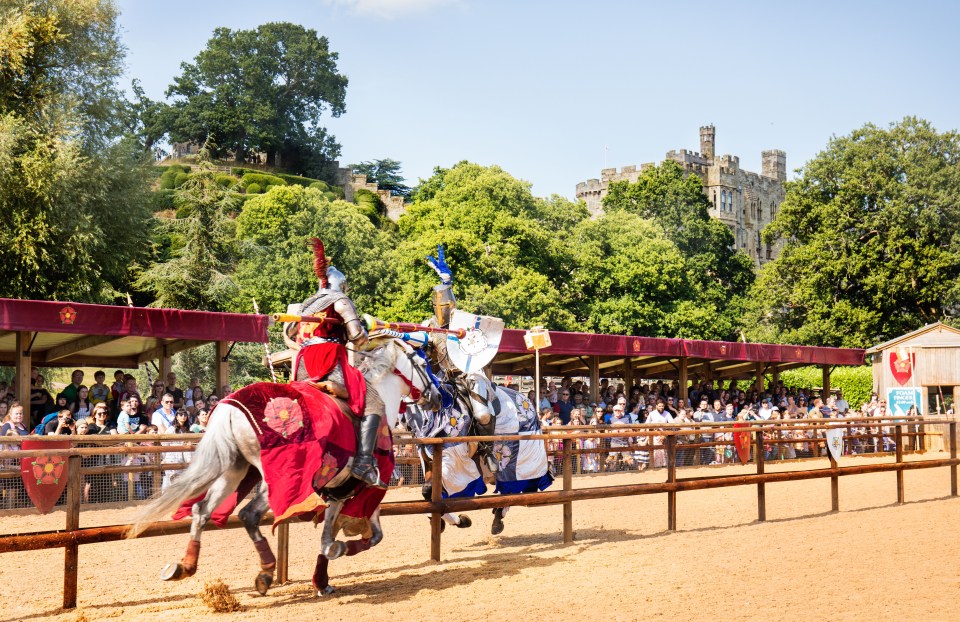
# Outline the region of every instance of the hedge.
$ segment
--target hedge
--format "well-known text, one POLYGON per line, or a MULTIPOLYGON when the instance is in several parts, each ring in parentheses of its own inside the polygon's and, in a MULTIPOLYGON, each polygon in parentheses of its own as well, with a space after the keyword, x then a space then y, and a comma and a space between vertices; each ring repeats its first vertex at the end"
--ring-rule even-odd
POLYGON ((182 172, 168 167, 160 176, 160 188, 163 190, 172 190, 174 186, 176 175, 182 172))
POLYGON ((272 175, 260 173, 244 173, 241 179, 241 183, 246 187, 254 183, 265 189, 270 186, 275 185, 288 185, 282 178, 272 175))
POLYGON ((223 173, 219 173, 215 175, 215 183, 224 188, 229 188, 237 184, 239 180, 235 177, 231 175, 223 173))
POLYGON ((246 193, 251 195, 260 194, 262 190, 259 184, 255 183, 249 183, 246 188, 246 193))
POLYGON ((175 191, 170 189, 165 189, 150 193, 150 207, 153 212, 175 209, 174 196, 175 198, 175 191))
POLYGON ((189 179, 190 175, 184 172, 178 172, 174 179, 174 188, 180 188, 189 179))
POLYGON ((315 181, 308 186, 308 188, 318 189, 322 192, 328 192, 330 189, 329 185, 322 181, 315 181))
POLYGON ((276 176, 279 177, 291 185, 299 185, 305 187, 311 187, 315 184, 318 183, 326 185, 322 181, 310 178, 294 175, 282 173, 275 173, 276 176))
MULTIPOLYGON (((831 389, 841 389, 845 400, 850 404, 851 408, 858 408, 865 402, 869 402, 873 387, 872 367, 867 365, 854 367, 839 367, 833 370, 830 376, 831 389)), ((806 388, 822 387, 823 381, 821 367, 804 367, 781 372, 779 377, 786 387, 806 388)))

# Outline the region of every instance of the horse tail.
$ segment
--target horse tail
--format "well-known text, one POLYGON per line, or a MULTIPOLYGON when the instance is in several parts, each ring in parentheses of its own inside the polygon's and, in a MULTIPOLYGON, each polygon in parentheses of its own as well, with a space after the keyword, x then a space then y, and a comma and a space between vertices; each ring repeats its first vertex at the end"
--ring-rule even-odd
MULTIPOLYGON (((211 418, 211 424, 203 438, 197 445, 192 459, 188 467, 158 496, 153 499, 136 514, 126 538, 135 538, 153 522, 169 516, 186 500, 201 495, 235 462, 239 454, 236 443, 229 431, 229 426, 215 426, 213 422, 219 418, 211 418)), ((227 423, 230 412, 223 412, 219 420, 227 423)))

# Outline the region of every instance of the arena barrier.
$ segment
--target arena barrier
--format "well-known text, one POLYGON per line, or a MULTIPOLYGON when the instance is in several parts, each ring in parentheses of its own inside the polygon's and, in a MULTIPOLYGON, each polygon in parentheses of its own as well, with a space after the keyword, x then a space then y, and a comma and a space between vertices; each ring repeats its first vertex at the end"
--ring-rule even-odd
MULTIPOLYGON (((607 426, 602 429, 578 427, 548 428, 545 434, 433 439, 402 439, 404 443, 433 446, 435 463, 441 463, 444 443, 504 440, 563 444, 561 448, 550 452, 559 462, 563 489, 536 493, 441 499, 440 469, 432 471, 432 500, 383 503, 381 516, 429 514, 431 527, 431 560, 441 561, 441 517, 444 513, 512 506, 563 505, 563 542, 573 543, 573 501, 648 494, 667 493, 667 530, 677 529, 677 493, 684 491, 756 484, 758 521, 766 520, 765 484, 769 483, 830 477, 832 511, 839 511, 839 476, 895 471, 898 503, 904 503, 904 470, 950 467, 952 497, 958 494, 957 422, 949 419, 898 418, 892 419, 867 418, 863 419, 819 419, 739 422, 748 426, 735 428, 729 423, 607 426), (719 475, 677 478, 677 436, 691 436, 694 429, 699 434, 751 434, 754 449, 750 461, 756 466, 755 474, 719 475), (767 473, 764 446, 805 442, 816 448, 813 458, 821 457, 824 431, 838 427, 847 428, 847 442, 868 440, 873 447, 888 449, 883 439, 894 445, 892 452, 879 451, 869 455, 894 458, 894 462, 840 466, 828 450, 829 468, 767 473), (630 451, 651 452, 666 452, 666 481, 573 489, 572 483, 576 456, 630 451), (930 424, 949 429, 949 457, 904 462, 905 442, 922 446, 923 429, 930 424), (648 441, 610 448, 605 442, 623 438, 639 438, 648 441), (586 439, 596 439, 599 447, 587 449, 573 447, 586 439), (803 432, 802 442, 796 434, 783 438, 783 431, 803 432), (662 444, 650 443, 655 436, 663 439, 662 444)), ((85 438, 83 444, 113 445, 106 447, 77 447, 73 449, 0 451, 0 463, 25 457, 60 456, 68 459, 65 530, 41 531, 0 536, 0 553, 59 548, 65 548, 63 602, 64 609, 76 608, 79 554, 80 545, 122 540, 131 525, 125 524, 80 528, 83 476, 98 475, 153 473, 155 482, 160 472, 185 466, 158 462, 151 465, 83 466, 84 457, 112 455, 159 455, 165 453, 193 451, 193 447, 182 442, 198 440, 202 435, 152 435, 149 446, 143 446, 143 435, 123 436, 114 435, 97 442, 85 438)), ((277 583, 288 580, 289 525, 277 527, 277 583)), ((189 533, 190 519, 154 523, 139 538, 189 533)), ((728 445, 733 441, 722 438, 716 441, 684 444, 685 450, 728 445)), ((232 516, 224 528, 242 527, 238 519, 232 516)), ((262 524, 272 524, 272 514, 266 514, 262 524)), ((5 445, 17 444, 18 439, 4 438, 5 445)), ((7 472, 0 481, 11 480, 12 473, 7 472)))

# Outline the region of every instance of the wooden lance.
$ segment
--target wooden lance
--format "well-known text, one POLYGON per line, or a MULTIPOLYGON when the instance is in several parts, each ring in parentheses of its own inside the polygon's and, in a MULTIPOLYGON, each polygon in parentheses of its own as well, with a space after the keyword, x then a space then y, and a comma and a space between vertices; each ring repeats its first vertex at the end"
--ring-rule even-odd
POLYGON ((412 323, 392 322, 386 322, 364 313, 363 318, 368 331, 381 330, 391 330, 405 332, 417 332, 436 333, 453 335, 461 339, 465 337, 467 333, 466 328, 454 329, 448 329, 424 326, 412 323))

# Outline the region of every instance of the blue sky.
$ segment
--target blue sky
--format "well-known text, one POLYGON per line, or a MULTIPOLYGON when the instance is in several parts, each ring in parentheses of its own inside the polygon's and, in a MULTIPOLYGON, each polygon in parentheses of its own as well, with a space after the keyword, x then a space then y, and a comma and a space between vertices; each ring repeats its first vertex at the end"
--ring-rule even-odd
POLYGON ((160 99, 183 61, 190 61, 205 45, 215 27, 250 28, 269 21, 291 21, 319 31, 339 55, 339 70, 349 77, 345 115, 325 122, 343 146, 343 163, 389 157, 400 161, 410 184, 460 160, 499 165, 516 177, 532 182, 534 194, 573 197, 576 182, 599 176, 600 169, 660 160, 668 149, 699 149, 699 127, 712 122, 717 128, 717 152, 740 155, 741 167, 759 172, 762 149, 785 149, 789 169, 796 169, 823 149, 832 135, 844 135, 868 122, 884 126, 909 114, 925 118, 941 131, 958 129, 960 89, 956 66, 960 44, 955 29, 960 20, 960 2, 683 2, 468 0, 163 1, 120 0, 122 37, 127 48, 128 78, 139 78, 149 96, 160 99))

